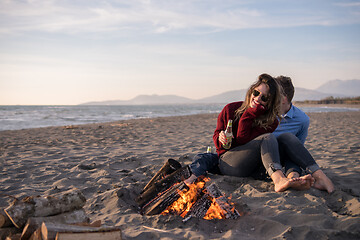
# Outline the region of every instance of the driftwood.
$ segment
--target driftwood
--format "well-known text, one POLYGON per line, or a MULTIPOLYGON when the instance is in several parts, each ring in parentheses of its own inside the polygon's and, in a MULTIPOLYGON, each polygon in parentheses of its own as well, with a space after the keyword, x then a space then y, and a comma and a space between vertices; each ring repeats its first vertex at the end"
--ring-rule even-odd
POLYGON ((148 203, 158 196, 158 195, 167 190, 172 186, 175 184, 180 182, 190 177, 191 173, 190 167, 186 166, 179 169, 162 179, 152 184, 148 189, 135 199, 140 208, 141 208, 148 203))
POLYGON ((21 228, 26 222, 28 218, 33 217, 41 217, 54 215, 82 208, 85 204, 86 199, 85 198, 81 191, 76 189, 77 190, 71 190, 66 192, 60 193, 45 197, 28 197, 20 201, 15 201, 12 205, 5 209, 5 212, 9 218, 16 227, 21 228))
POLYGON ((95 232, 88 232, 76 233, 60 232, 56 234, 56 236, 55 240, 121 240, 122 238, 121 232, 119 228, 114 230, 95 232))
MULTIPOLYGON (((74 238, 74 235, 70 236, 73 238, 65 238, 65 234, 59 234, 62 233, 79 233, 86 234, 93 233, 114 232, 114 231, 119 233, 120 234, 120 238, 113 238, 116 239, 121 239, 121 232, 119 227, 95 227, 81 226, 64 224, 60 224, 46 223, 44 222, 41 227, 42 239, 43 240, 67 239, 77 239, 77 240, 81 239, 80 235, 76 235, 80 237, 74 238)), ((104 237, 100 240, 102 240, 109 239, 104 237)), ((101 236, 101 234, 99 235, 94 234, 93 236, 101 236)), ((94 239, 90 237, 86 239, 94 239)), ((66 235, 69 236, 70 234, 66 235)))
POLYGON ((178 191, 181 191, 185 189, 187 190, 189 189, 185 183, 183 182, 182 182, 175 185, 174 185, 165 192, 143 207, 142 212, 143 214, 148 215, 154 215, 159 214, 163 211, 180 197, 178 191))
POLYGON ((9 218, 6 214, 4 210, 2 209, 0 209, 0 228, 2 228, 14 226, 10 219, 9 218))
POLYGON ((181 168, 181 164, 177 161, 173 159, 168 159, 161 168, 153 177, 144 188, 143 191, 143 192, 147 190, 152 184, 168 175, 181 168))
POLYGON ((45 217, 33 217, 29 218, 23 230, 21 238, 22 240, 26 240, 30 238, 33 233, 36 229, 40 228, 43 222, 52 223, 63 223, 67 224, 82 223, 88 223, 89 221, 90 220, 86 214, 84 209, 80 209, 72 212, 68 212, 57 215, 45 217))

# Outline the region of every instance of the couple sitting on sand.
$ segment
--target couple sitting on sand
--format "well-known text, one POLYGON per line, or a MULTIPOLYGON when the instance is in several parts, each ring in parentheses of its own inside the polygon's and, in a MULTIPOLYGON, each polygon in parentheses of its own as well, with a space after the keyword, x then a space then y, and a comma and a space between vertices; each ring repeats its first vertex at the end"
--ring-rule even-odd
POLYGON ((289 188, 300 190, 305 190, 313 187, 330 193, 335 190, 332 182, 323 172, 303 144, 307 136, 309 124, 309 118, 306 114, 291 103, 294 93, 294 88, 290 78, 282 76, 274 78, 267 74, 261 74, 258 79, 248 90, 244 102, 240 101, 227 104, 220 113, 217 120, 217 126, 213 136, 214 143, 218 154, 206 153, 196 155, 190 167, 194 175, 184 181, 188 184, 194 181, 198 177, 209 172, 240 177, 253 177, 257 179, 264 179, 269 175, 274 183, 276 192, 284 191, 289 188), (233 120, 232 130, 233 136, 230 149, 226 149, 222 146, 227 142, 224 131, 229 120, 233 120), (308 174, 302 175, 303 170, 308 174))

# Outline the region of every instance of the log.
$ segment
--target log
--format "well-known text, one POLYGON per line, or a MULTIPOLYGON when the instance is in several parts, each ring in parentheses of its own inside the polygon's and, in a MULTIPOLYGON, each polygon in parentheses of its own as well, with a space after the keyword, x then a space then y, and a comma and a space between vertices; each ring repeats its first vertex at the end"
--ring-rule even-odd
POLYGON ((141 213, 147 215, 154 215, 159 214, 162 212, 169 206, 179 198, 180 196, 178 192, 184 190, 184 189, 188 190, 189 189, 185 183, 183 182, 182 182, 175 185, 174 185, 166 191, 166 192, 159 196, 155 199, 144 206, 141 213))
POLYGON ((5 228, 0 228, 0 240, 2 240, 6 239, 7 236, 12 235, 18 233, 20 233, 20 230, 18 228, 14 227, 9 227, 5 228))
POLYGON ((227 219, 237 219, 240 215, 238 211, 232 206, 231 205, 228 200, 221 192, 217 185, 214 183, 213 183, 206 188, 207 192, 211 197, 215 199, 216 202, 224 212, 226 220, 227 219))
POLYGON ((80 190, 75 189, 64 192, 44 197, 38 196, 34 197, 28 197, 20 201, 18 200, 14 201, 12 205, 5 209, 5 212, 9 218, 16 227, 21 228, 26 222, 28 218, 33 217, 41 217, 54 215, 82 208, 85 204, 86 200, 84 196, 80 190))
POLYGON ((40 227, 35 231, 34 232, 31 236, 29 240, 42 240, 42 238, 41 227, 40 227))
MULTIPOLYGON (((96 227, 82 226, 63 224, 58 224, 48 223, 44 222, 41 227, 42 239, 45 240, 55 240, 56 238, 57 233, 96 233, 103 232, 120 231, 120 227, 96 227)), ((101 240, 103 240, 108 238, 104 238, 101 240)), ((91 239, 93 238, 89 238, 87 239, 91 239)))
POLYGON ((54 223, 63 223, 67 224, 82 223, 89 223, 90 219, 89 218, 86 214, 84 209, 80 209, 72 212, 68 212, 57 215, 45 217, 33 217, 29 218, 24 228, 22 233, 21 240, 28 240, 36 229, 40 228, 43 222, 54 223))
POLYGON ((179 162, 171 158, 167 160, 161 168, 153 177, 144 188, 142 192, 146 191, 152 184, 177 170, 178 169, 179 169, 182 167, 180 163, 179 162))
POLYGON ((9 218, 6 214, 3 208, 2 210, 1 208, 0 213, 0 228, 4 228, 14 226, 13 224, 9 218))
POLYGON ((113 230, 102 232, 90 232, 74 233, 60 232, 56 234, 56 236, 55 240, 104 240, 122 240, 122 237, 120 229, 116 229, 118 230, 113 230))
POLYGON ((7 237, 6 236, 6 240, 20 240, 21 236, 21 234, 19 233, 11 235, 7 237))
POLYGON ((186 166, 179 169, 162 179, 154 183, 144 192, 135 199, 135 200, 139 206, 141 208, 159 195, 160 195, 165 191, 175 184, 180 182, 190 177, 191 173, 190 167, 186 166))
POLYGON ((190 209, 188 213, 186 214, 184 218, 186 219, 190 217, 190 216, 192 217, 203 218, 206 214, 212 203, 212 199, 210 195, 208 193, 204 193, 195 203, 190 209))

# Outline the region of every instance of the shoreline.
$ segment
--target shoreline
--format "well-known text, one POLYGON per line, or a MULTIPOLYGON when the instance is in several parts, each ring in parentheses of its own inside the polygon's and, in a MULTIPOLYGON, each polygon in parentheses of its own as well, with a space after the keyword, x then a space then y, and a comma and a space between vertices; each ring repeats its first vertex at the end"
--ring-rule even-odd
MULTIPOLYGON (((247 214, 236 220, 207 220, 192 218, 184 224, 180 216, 143 216, 138 213, 138 208, 134 200, 146 184, 168 158, 174 158, 183 165, 190 164, 194 155, 206 151, 207 146, 213 146, 212 135, 216 125, 217 113, 180 116, 124 120, 106 123, 97 123, 81 125, 35 128, 20 130, 0 131, 0 177, 1 193, 11 195, 20 199, 32 195, 46 195, 74 188, 81 189, 87 200, 85 210, 92 221, 100 220, 107 225, 121 227, 124 239, 283 239, 311 239, 315 236, 319 239, 358 239, 360 235, 360 138, 360 110, 347 112, 308 113, 310 120, 309 135, 305 145, 324 171, 334 183, 335 191, 331 195, 313 188, 307 191, 289 190, 279 194, 274 191, 272 182, 218 175, 208 175, 226 196, 231 196, 238 210, 243 209, 247 214)), ((12 198, 0 197, 0 208, 7 207, 12 198)))
MULTIPOLYGON (((46 124, 42 126, 27 127, 19 129, 10 129, 0 130, 0 134, 3 131, 7 131, 31 129, 38 128, 55 127, 78 126, 92 124, 105 124, 120 121, 132 120, 141 119, 166 118, 166 117, 189 116, 203 114, 214 114, 216 113, 196 113, 190 114, 192 113, 186 114, 187 113, 183 114, 168 116, 164 116, 142 117, 137 117, 126 119, 112 120, 95 122, 87 123, 73 123, 69 122, 69 124, 58 124, 52 125, 46 124)), ((300 108, 320 108, 327 110, 325 111, 315 111, 312 109, 309 110, 311 111, 305 111, 308 109, 303 109, 307 114, 311 113, 320 112, 343 112, 360 111, 360 104, 308 104, 300 103, 300 104, 295 102, 294 105, 300 108)), ((217 114, 222 110, 219 110, 216 114, 217 114)))

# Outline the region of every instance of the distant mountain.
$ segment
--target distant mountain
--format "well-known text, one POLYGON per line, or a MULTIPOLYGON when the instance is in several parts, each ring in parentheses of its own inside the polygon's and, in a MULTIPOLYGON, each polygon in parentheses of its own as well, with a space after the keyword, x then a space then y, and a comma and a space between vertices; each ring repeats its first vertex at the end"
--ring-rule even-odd
MULTIPOLYGON (((228 103, 236 101, 244 100, 247 89, 229 91, 216 95, 196 100, 174 95, 140 95, 130 100, 115 100, 109 101, 89 102, 80 105, 157 105, 176 104, 215 103, 228 103)), ((294 101, 319 100, 332 96, 335 97, 351 97, 360 95, 360 80, 350 80, 346 81, 334 80, 335 81, 330 81, 324 84, 315 90, 311 90, 303 88, 295 88, 294 101)))
POLYGON ((247 89, 240 89, 242 90, 237 90, 229 91, 216 95, 196 100, 197 103, 228 103, 245 99, 245 97, 247 89))
POLYGON ((334 80, 327 82, 316 89, 318 91, 329 94, 333 96, 339 94, 343 94, 343 96, 348 96, 355 97, 360 96, 360 80, 355 79, 353 80, 334 80))
MULTIPOLYGON (((297 101, 314 100, 320 100, 330 96, 329 94, 314 90, 304 89, 306 88, 301 88, 297 87, 299 88, 295 88, 295 92, 294 96, 293 101, 297 101)), ((334 97, 343 97, 343 95, 339 94, 333 94, 334 97)))

